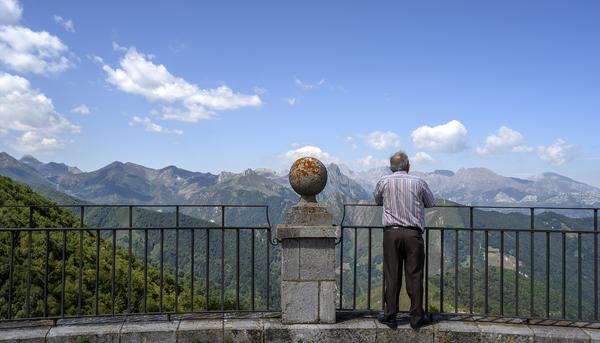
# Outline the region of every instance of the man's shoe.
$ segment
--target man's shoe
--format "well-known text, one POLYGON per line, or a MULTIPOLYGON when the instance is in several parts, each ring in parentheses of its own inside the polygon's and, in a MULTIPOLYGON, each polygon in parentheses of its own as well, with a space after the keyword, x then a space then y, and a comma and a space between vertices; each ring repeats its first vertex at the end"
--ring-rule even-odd
POLYGON ((391 318, 386 318, 386 317, 382 315, 378 317, 378 321, 381 323, 390 327, 397 327, 397 321, 395 316, 391 318))
POLYGON ((431 324, 431 321, 426 317, 425 317, 419 321, 419 322, 415 324, 411 321, 410 325, 412 329, 416 331, 420 329, 420 328, 431 324))

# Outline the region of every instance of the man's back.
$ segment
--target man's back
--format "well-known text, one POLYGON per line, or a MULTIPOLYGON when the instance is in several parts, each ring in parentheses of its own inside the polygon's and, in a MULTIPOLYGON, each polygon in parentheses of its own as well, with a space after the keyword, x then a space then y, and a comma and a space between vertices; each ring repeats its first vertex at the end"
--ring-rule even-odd
POLYGON ((392 174, 385 176, 378 182, 374 192, 374 197, 377 204, 383 205, 384 210, 383 221, 383 226, 398 226, 417 227, 424 231, 425 226, 424 217, 424 208, 428 208, 434 206, 434 197, 426 182, 417 176, 411 175, 404 171, 397 171, 392 174))

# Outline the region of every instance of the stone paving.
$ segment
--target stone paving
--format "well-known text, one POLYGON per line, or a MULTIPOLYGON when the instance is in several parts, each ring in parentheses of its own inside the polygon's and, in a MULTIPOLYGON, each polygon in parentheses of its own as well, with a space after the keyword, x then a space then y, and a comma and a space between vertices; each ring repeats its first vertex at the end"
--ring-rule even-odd
POLYGON ((0 323, 0 342, 71 342, 75 343, 110 342, 179 342, 183 343, 222 342, 406 342, 600 342, 600 323, 552 322, 547 321, 536 324, 528 324, 505 318, 466 318, 447 316, 434 316, 434 324, 423 328, 416 332, 411 329, 406 316, 400 317, 398 328, 390 328, 377 322, 373 315, 346 315, 338 312, 337 324, 303 324, 283 325, 277 313, 250 313, 248 314, 216 314, 170 315, 69 319, 0 323))

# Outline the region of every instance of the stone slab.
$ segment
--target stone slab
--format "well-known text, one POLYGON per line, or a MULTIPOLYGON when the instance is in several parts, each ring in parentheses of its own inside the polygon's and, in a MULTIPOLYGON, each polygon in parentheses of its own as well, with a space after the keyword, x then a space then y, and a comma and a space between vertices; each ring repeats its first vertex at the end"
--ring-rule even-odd
POLYGON ((170 342, 175 343, 177 340, 176 332, 180 321, 154 321, 152 322, 128 322, 124 323, 121 332, 121 343, 136 343, 141 342, 145 343, 154 342, 170 342))
POLYGON ((461 342, 468 343, 481 342, 481 331, 479 327, 476 323, 468 322, 451 321, 449 322, 440 322, 433 325, 434 338, 433 342, 438 342, 442 343, 449 342, 461 342))
POLYGON ((350 320, 334 324, 321 324, 317 325, 307 324, 282 325, 280 321, 276 320, 264 320, 264 332, 265 342, 309 342, 313 343, 330 342, 343 342, 347 343, 354 342, 376 342, 377 331, 377 327, 374 320, 367 320, 359 319, 357 320, 350 320))
POLYGON ((332 215, 327 212, 326 206, 316 203, 303 201, 301 200, 298 204, 294 205, 284 213, 281 223, 286 225, 305 226, 329 226, 334 224, 332 215))
POLYGON ((51 329, 47 336, 47 343, 59 343, 63 342, 76 343, 80 342, 97 343, 118 343, 119 341, 120 333, 123 323, 108 323, 104 324, 91 324, 69 325, 59 325, 51 329))
POLYGON ((276 236, 278 239, 301 238, 338 238, 340 235, 340 227, 335 225, 327 226, 304 226, 283 224, 279 224, 276 229, 276 236))
POLYGON ((481 338, 483 342, 510 342, 519 343, 534 342, 534 335, 532 330, 527 325, 509 324, 485 323, 477 323, 481 331, 481 338))
POLYGON ((281 281, 281 298, 282 322, 287 324, 298 323, 318 323, 318 309, 319 307, 318 300, 319 285, 317 281, 298 282, 296 281, 281 281))
POLYGON ((23 343, 44 343, 47 335, 51 328, 50 326, 37 326, 33 327, 25 327, 10 329, 4 329, 0 330, 0 342, 5 343, 10 343, 16 342, 23 343))
POLYGON ((300 248, 299 253, 299 280, 306 281, 316 280, 321 281, 328 280, 335 281, 335 239, 299 239, 299 244, 300 248))
POLYGON ((584 328, 581 329, 590 337, 590 342, 595 343, 600 343, 600 330, 596 329, 584 328))
POLYGON ((179 325, 177 332, 177 343, 206 343, 217 342, 215 343, 223 342, 223 320, 217 319, 203 319, 199 320, 182 320, 179 325))
POLYGON ((285 281, 298 280, 299 278, 299 270, 300 256, 299 239, 285 239, 282 243, 282 259, 281 276, 281 280, 285 281))
POLYGON ((263 342, 263 324, 261 319, 228 319, 224 321, 223 338, 223 342, 241 342, 256 343, 263 342))
POLYGON ((376 321, 377 329, 377 342, 381 343, 385 342, 394 343, 412 342, 419 343, 431 343, 434 337, 433 328, 431 325, 421 328, 418 332, 411 329, 408 319, 403 321, 399 321, 396 328, 391 328, 376 321))
POLYGON ((336 305, 335 301, 337 288, 337 284, 336 281, 321 281, 319 285, 319 323, 336 323, 336 305))
POLYGON ((583 331, 583 330, 579 328, 567 327, 557 327, 537 325, 529 325, 530 329, 534 332, 534 341, 537 342, 549 343, 550 342, 571 342, 575 343, 586 342, 590 342, 590 336, 583 331))

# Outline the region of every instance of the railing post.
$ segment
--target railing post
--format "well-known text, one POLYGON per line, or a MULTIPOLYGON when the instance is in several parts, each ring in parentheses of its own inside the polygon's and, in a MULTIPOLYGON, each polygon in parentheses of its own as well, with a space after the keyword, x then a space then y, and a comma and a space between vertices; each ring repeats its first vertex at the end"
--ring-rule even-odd
POLYGON ((327 181, 327 172, 324 165, 317 159, 307 157, 297 160, 292 166, 289 176, 291 186, 301 197, 300 202, 292 207, 284 216, 283 223, 277 226, 277 236, 282 242, 281 293, 281 299, 282 323, 287 324, 312 323, 335 323, 336 276, 335 271, 335 241, 340 231, 338 226, 334 226, 332 217, 325 208, 316 202, 316 195, 324 189, 327 181))

